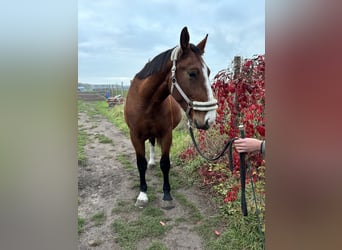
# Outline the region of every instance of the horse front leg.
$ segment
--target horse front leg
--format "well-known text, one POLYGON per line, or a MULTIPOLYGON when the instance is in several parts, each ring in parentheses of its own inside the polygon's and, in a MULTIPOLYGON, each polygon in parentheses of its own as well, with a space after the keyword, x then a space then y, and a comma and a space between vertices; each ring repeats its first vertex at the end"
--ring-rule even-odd
POLYGON ((162 155, 160 161, 160 167, 163 174, 163 191, 162 208, 166 209, 170 209, 174 207, 173 199, 170 192, 171 188, 169 180, 170 164, 170 159, 169 154, 172 141, 172 132, 170 132, 162 139, 161 144, 162 155))
POLYGON ((163 175, 163 200, 166 201, 171 201, 172 199, 172 197, 170 193, 171 187, 170 188, 169 178, 170 162, 169 155, 162 155, 160 162, 160 167, 162 171, 163 175))
POLYGON ((162 206, 160 206, 164 209, 171 209, 175 207, 174 202, 173 204, 173 199, 170 192, 171 190, 169 179, 170 163, 169 155, 167 154, 163 155, 162 156, 160 162, 160 167, 162 171, 163 175, 163 193, 162 206))

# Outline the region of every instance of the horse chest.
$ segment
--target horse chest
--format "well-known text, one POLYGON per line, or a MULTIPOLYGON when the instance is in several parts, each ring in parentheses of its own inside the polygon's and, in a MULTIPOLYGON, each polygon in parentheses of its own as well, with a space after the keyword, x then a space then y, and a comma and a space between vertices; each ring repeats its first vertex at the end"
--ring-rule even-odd
POLYGON ((141 128, 142 130, 152 134, 156 136, 159 135, 165 131, 170 127, 170 122, 168 117, 166 116, 157 115, 153 116, 149 115, 151 116, 144 117, 144 122, 140 124, 142 125, 141 128))

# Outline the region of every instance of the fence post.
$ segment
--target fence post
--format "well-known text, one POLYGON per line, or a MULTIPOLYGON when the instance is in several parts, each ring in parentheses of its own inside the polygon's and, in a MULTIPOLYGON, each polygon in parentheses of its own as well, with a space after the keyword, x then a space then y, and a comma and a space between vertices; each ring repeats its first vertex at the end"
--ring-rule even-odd
MULTIPOLYGON (((234 57, 233 66, 233 70, 234 76, 233 74, 233 79, 236 84, 239 84, 240 79, 241 67, 241 56, 236 56, 234 57)), ((235 93, 234 98, 235 110, 236 114, 240 114, 238 99, 237 101, 238 94, 236 90, 235 93)), ((238 127, 239 124, 238 115, 236 115, 234 123, 235 123, 235 127, 238 127)))

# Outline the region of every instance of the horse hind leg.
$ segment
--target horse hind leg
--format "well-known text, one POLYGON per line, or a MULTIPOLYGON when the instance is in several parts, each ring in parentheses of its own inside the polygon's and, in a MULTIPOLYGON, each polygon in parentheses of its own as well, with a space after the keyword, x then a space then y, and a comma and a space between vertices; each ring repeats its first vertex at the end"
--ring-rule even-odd
POLYGON ((145 157, 140 155, 137 155, 137 165, 139 173, 140 181, 140 192, 138 196, 136 201, 135 206, 139 207, 143 207, 148 203, 147 190, 147 185, 145 176, 146 174, 147 166, 147 162, 145 157))
POLYGON ((138 196, 136 201, 135 206, 140 207, 144 207, 148 202, 148 198, 146 193, 147 191, 147 185, 145 175, 146 175, 147 165, 147 161, 145 157, 145 145, 144 141, 140 140, 137 138, 131 135, 131 140, 136 152, 136 162, 139 173, 140 181, 140 192, 138 196))
POLYGON ((154 167, 156 165, 155 160, 155 137, 150 137, 152 138, 149 138, 150 145, 149 158, 148 166, 150 167, 154 167))

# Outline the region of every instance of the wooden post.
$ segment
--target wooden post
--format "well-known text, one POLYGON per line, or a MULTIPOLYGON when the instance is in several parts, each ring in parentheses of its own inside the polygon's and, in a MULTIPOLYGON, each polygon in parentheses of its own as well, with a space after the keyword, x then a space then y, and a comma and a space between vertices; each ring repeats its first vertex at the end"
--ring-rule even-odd
MULTIPOLYGON (((240 79, 241 69, 241 58, 240 56, 236 56, 234 57, 233 66, 233 71, 234 73, 233 78, 234 82, 238 82, 237 84, 239 84, 239 77, 240 79)), ((238 97, 236 91, 235 92, 234 98, 235 110, 236 114, 239 114, 235 116, 235 121, 234 121, 236 128, 239 124, 239 120, 238 120, 240 116, 239 111, 240 113, 239 108, 238 97)))

